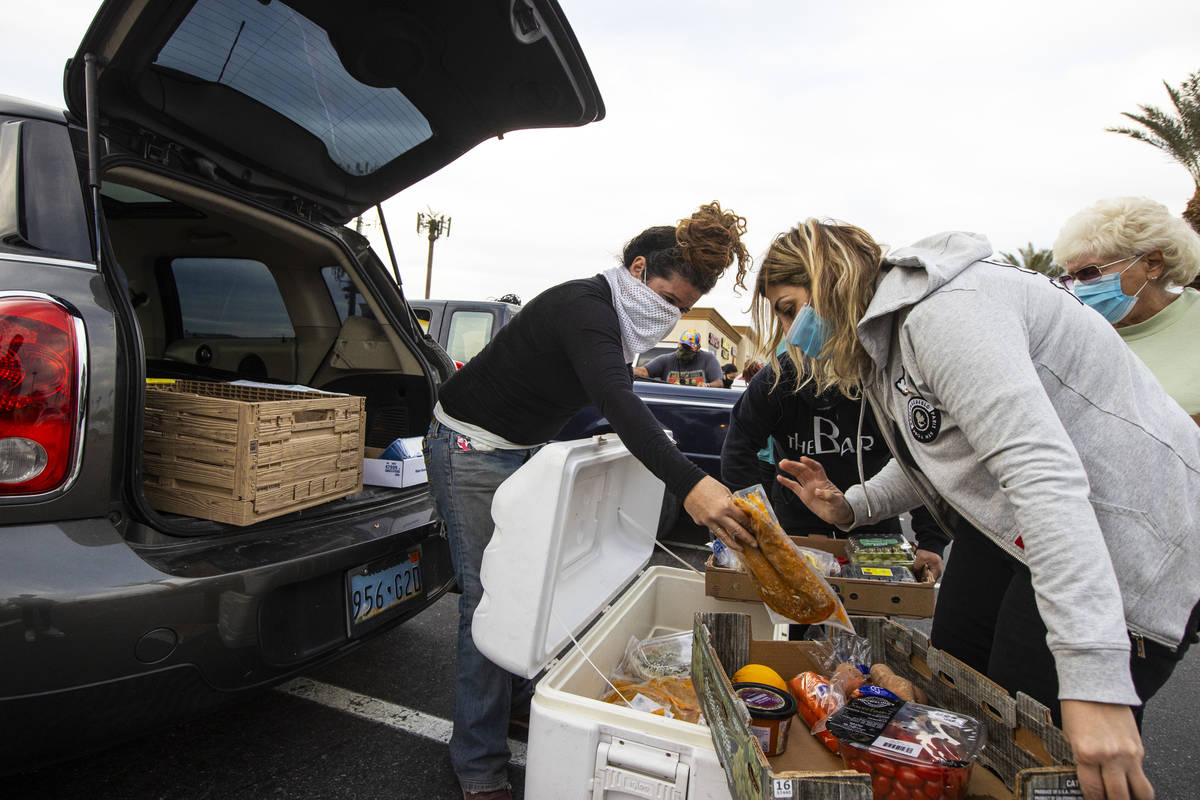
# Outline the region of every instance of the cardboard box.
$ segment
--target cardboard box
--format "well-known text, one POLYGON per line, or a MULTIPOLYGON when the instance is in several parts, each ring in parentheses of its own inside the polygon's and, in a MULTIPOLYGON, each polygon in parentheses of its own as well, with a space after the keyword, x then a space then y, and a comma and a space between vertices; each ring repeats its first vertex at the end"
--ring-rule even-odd
POLYGON ((427 482, 426 466, 422 450, 422 437, 411 437, 397 440, 385 450, 378 448, 364 448, 363 484, 399 488, 423 484, 427 482), (384 457, 385 454, 399 458, 384 457))
MULTIPOLYGON (((749 618, 742 614, 699 612, 695 616, 692 671, 693 681, 733 798, 737 800, 872 800, 870 777, 849 770, 800 725, 793 725, 785 753, 767 760, 755 735, 748 729, 749 717, 744 705, 734 697, 728 676, 747 663, 762 663, 787 676, 819 666, 820 643, 752 640, 749 618)), ((1048 709, 1022 693, 1015 700, 1000 687, 952 657, 931 647, 926 636, 879 617, 854 617, 857 632, 871 641, 873 660, 887 663, 894 671, 927 691, 931 705, 976 717, 987 730, 987 744, 976 763, 969 788, 971 800, 1023 800, 1083 798, 1073 766, 1069 766, 1071 751, 1061 732, 1051 724, 1048 709)))
POLYGON ((143 492, 155 509, 237 525, 247 525, 333 500, 361 490, 365 418, 363 397, 251 385, 178 380, 158 381, 146 386, 143 440, 143 492))
MULTIPOLYGON (((899 583, 830 577, 826 579, 839 595, 849 614, 871 614, 911 618, 927 618, 933 616, 935 601, 935 584, 931 582, 899 583)), ((761 602, 756 588, 748 573, 716 566, 711 556, 705 564, 706 594, 722 599, 761 602)), ((840 557, 846 557, 845 540, 815 535, 790 537, 799 545, 828 552, 840 557)))

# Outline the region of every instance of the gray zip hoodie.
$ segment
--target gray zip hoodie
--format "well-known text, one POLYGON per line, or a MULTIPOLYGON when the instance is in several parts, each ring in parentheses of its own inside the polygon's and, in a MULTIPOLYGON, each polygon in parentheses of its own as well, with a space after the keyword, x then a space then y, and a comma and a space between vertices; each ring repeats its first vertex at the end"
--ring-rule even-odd
POLYGON ((1104 318, 1039 273, 983 261, 993 251, 984 236, 953 231, 933 236, 891 254, 857 334, 874 363, 863 387, 896 457, 871 480, 845 492, 858 526, 940 498, 1000 546, 1027 564, 1058 672, 1061 698, 1138 705, 1129 670, 1129 632, 1175 648, 1181 642, 1190 613, 1200 596, 1200 427, 1175 403, 1104 318))

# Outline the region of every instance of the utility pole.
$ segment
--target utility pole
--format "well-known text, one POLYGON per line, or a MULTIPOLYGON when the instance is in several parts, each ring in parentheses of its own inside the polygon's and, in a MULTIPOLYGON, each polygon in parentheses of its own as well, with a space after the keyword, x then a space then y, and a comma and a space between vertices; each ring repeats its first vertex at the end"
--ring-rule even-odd
POLYGON ((450 233, 451 218, 441 214, 435 214, 431 211, 417 213, 417 233, 426 230, 428 234, 428 248, 427 271, 425 290, 425 299, 430 299, 430 294, 434 245, 435 241, 443 235, 448 237, 450 233))

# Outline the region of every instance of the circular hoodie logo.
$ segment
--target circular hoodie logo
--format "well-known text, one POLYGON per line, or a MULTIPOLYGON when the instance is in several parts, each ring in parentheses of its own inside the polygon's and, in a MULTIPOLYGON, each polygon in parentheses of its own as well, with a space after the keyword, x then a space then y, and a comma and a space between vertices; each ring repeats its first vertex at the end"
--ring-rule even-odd
POLYGON ((922 398, 914 397, 909 400, 908 407, 909 426, 914 438, 923 443, 929 443, 936 438, 940 430, 941 418, 940 412, 927 401, 922 398))

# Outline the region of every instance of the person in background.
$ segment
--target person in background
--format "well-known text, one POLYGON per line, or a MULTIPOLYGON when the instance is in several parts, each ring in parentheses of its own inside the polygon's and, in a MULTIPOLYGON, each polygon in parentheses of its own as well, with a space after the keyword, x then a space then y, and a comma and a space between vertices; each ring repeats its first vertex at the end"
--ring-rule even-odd
MULTIPOLYGON (((480 567, 494 527, 490 512, 494 491, 585 405, 594 404, 611 424, 624 445, 679 498, 695 522, 710 529, 735 551, 755 543, 728 489, 702 471, 680 452, 633 390, 629 363, 671 331, 682 314, 707 293, 735 260, 739 285, 750 262, 744 243, 745 220, 713 202, 675 225, 648 228, 625 245, 622 263, 596 276, 561 283, 534 298, 467 364, 442 384, 423 449, 436 508, 446 524, 453 566, 460 590, 452 736, 449 745, 452 764, 467 800, 509 800, 507 730, 512 709, 520 713, 532 694, 529 683, 493 664, 476 649, 471 636, 471 619, 481 598, 480 567)), ((546 498, 530 497, 529 503, 546 502, 546 498)))
MULTIPOLYGON (((799 499, 775 480, 777 463, 807 455, 818 460, 835 483, 846 484, 856 481, 860 467, 867 476, 874 475, 892 457, 870 410, 864 408, 861 399, 851 399, 834 387, 818 394, 811 380, 801 380, 793 359, 800 357, 799 342, 791 335, 797 312, 809 297, 808 273, 787 259, 773 258, 770 252, 758 270, 751 301, 754 312, 755 335, 762 349, 773 354, 769 363, 756 373, 733 409, 721 454, 721 481, 736 491, 763 481, 781 526, 791 535, 820 534, 837 537, 842 533, 808 509, 799 499), (765 463, 760 451, 768 447, 765 463)), ((923 507, 913 511, 913 529, 918 541, 914 572, 936 579, 942 571, 942 553, 950 538, 923 507)), ((895 517, 879 521, 866 530, 883 533, 902 534, 901 522, 895 517)))
POLYGON ((722 372, 718 361, 714 355, 701 349, 701 335, 698 330, 688 329, 681 335, 676 350, 654 358, 643 367, 635 367, 633 371, 635 376, 656 378, 671 383, 696 386, 723 387, 722 372))
POLYGON ((1170 214, 1164 205, 1143 197, 1121 197, 1102 200, 1068 218, 1053 245, 1054 260, 1066 270, 1060 281, 1084 302, 1105 316, 1136 355, 1150 368, 1166 390, 1200 425, 1200 291, 1187 287, 1200 273, 1200 236, 1181 218, 1170 214))
MULTIPOLYGON (((1024 691, 1049 706, 1071 744, 1084 797, 1150 799, 1154 792, 1142 768, 1144 753, 1138 722, 1143 704, 1159 690, 1193 640, 1200 617, 1200 430, 1102 317, 1041 274, 986 260, 993 251, 984 236, 958 232, 941 233, 889 254, 859 227, 810 219, 776 238, 766 260, 784 259, 808 273, 810 286, 795 324, 804 369, 820 391, 833 387, 867 397, 894 457, 876 476, 842 492, 814 459, 781 462, 782 482, 819 516, 846 531, 918 506, 948 503, 1021 567, 1004 589, 993 631, 989 677, 1012 692, 1024 691)), ((968 609, 977 595, 969 593, 954 599, 968 609)), ((956 570, 957 541, 950 554, 949 572, 956 570)))
POLYGON ((727 389, 731 387, 738 376, 739 371, 735 364, 731 363, 722 364, 723 387, 727 389))

